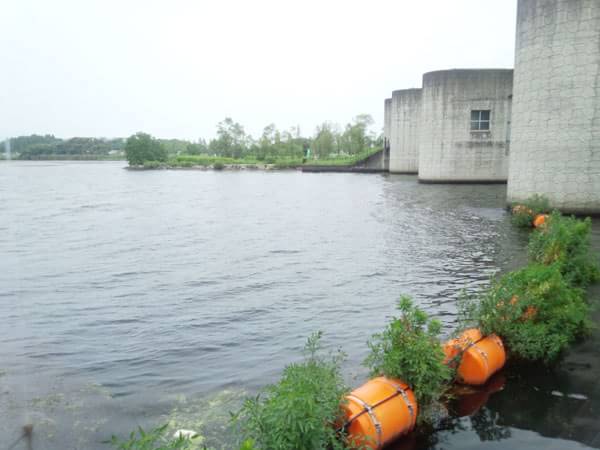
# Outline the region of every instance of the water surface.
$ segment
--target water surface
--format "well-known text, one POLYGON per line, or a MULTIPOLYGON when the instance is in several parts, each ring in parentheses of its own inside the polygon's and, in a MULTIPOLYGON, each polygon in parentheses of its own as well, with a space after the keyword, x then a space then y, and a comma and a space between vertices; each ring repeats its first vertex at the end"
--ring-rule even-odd
MULTIPOLYGON (((443 321, 447 335, 455 328, 457 298, 462 290, 477 291, 496 273, 525 264, 527 233, 511 227, 505 207, 505 186, 420 186, 412 176, 345 174, 304 174, 296 172, 125 171, 122 163, 11 163, 0 164, 0 318, 0 450, 16 440, 24 423, 34 423, 34 449, 108 448, 101 442, 114 433, 123 435, 138 424, 148 427, 173 419, 200 427, 212 445, 227 444, 226 417, 244 395, 277 380, 283 366, 298 359, 307 335, 317 330, 325 331, 324 345, 331 350, 341 347, 349 356, 343 370, 350 385, 362 384, 367 374, 361 363, 367 353, 366 340, 387 323, 401 294, 409 294, 432 315, 443 321)), ((558 369, 548 373, 541 369, 506 373, 503 390, 490 395, 487 406, 461 418, 461 405, 432 435, 408 438, 398 445, 437 449, 496 448, 600 448, 599 410, 600 338, 596 333, 592 339, 576 347, 558 369)), ((600 251, 600 227, 594 227, 594 247, 600 251)))

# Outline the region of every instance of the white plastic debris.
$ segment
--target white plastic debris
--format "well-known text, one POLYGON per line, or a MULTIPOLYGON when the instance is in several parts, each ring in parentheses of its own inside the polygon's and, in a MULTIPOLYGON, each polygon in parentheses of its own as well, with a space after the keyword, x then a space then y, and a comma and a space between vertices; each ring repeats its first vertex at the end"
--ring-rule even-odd
POLYGON ((582 400, 588 400, 588 397, 582 394, 571 393, 573 394, 568 394, 568 397, 573 399, 582 400))
POLYGON ((174 437, 176 439, 183 437, 188 439, 192 439, 198 436, 198 433, 192 430, 180 429, 176 431, 175 430, 174 437))

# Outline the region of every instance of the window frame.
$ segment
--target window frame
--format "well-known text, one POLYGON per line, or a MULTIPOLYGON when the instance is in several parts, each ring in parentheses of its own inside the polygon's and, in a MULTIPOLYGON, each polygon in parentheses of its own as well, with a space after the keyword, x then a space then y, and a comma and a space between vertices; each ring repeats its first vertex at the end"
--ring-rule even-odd
POLYGON ((470 112, 470 132, 475 133, 487 133, 491 131, 491 109, 472 109, 470 112), (482 117, 484 113, 487 113, 487 120, 482 117), (487 128, 482 128, 482 124, 483 125, 487 124, 487 128), (477 118, 474 119, 474 114, 477 114, 477 118))

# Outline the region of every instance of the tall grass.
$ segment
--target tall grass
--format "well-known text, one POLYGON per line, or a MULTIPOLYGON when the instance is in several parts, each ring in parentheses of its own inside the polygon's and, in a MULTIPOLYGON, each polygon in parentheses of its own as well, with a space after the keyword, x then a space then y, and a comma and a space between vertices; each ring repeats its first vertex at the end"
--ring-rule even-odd
POLYGON ((600 268, 597 255, 592 254, 590 245, 591 219, 580 220, 574 217, 566 217, 555 211, 550 217, 545 226, 533 232, 528 247, 530 260, 537 263, 546 264, 557 264, 561 272, 569 283, 578 286, 586 286, 593 282, 600 280, 600 268))
POLYGON ((342 400, 347 390, 341 375, 340 366, 344 356, 340 354, 325 357, 320 354, 320 341, 321 333, 317 333, 309 338, 305 348, 305 361, 287 366, 279 382, 264 389, 260 395, 254 398, 247 399, 236 418, 246 439, 252 439, 256 448, 266 450, 289 450, 343 449, 347 447, 344 436, 336 432, 335 426, 343 421, 342 400))

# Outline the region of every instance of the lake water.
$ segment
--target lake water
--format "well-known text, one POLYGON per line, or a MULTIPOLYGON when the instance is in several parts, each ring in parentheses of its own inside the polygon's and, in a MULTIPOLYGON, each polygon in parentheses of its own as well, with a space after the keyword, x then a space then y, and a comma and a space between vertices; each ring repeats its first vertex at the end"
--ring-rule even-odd
MULTIPOLYGON (((299 359, 307 335, 322 329, 326 349, 341 348, 349 355, 343 369, 348 383, 356 387, 368 376, 361 363, 367 352, 366 340, 387 323, 401 294, 411 294, 422 308, 443 321, 446 335, 454 329, 457 298, 462 290, 475 291, 484 287, 492 275, 525 264, 527 233, 512 227, 505 206, 505 185, 421 185, 411 176, 347 174, 305 174, 297 172, 126 171, 121 162, 100 163, 9 162, 0 165, 0 450, 17 442, 24 424, 34 423, 32 449, 108 449, 103 442, 113 434, 124 435, 138 424, 148 427, 169 421, 201 430, 210 445, 228 445, 230 434, 225 427, 228 412, 236 408, 241 398, 278 379, 284 365, 299 359)), ((467 449, 473 448, 562 449, 600 448, 600 332, 576 347, 553 372, 538 368, 505 373, 496 393, 475 392, 453 407, 453 415, 440 423, 432 433, 402 440, 396 448, 467 449), (475 412, 472 408, 489 397, 486 406, 475 412)), ((594 247, 600 252, 600 227, 594 226, 594 247)), ((12 448, 27 448, 23 439, 12 448)), ((597 286, 589 295, 600 298, 597 286)))

